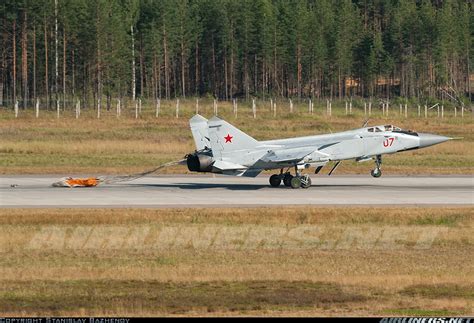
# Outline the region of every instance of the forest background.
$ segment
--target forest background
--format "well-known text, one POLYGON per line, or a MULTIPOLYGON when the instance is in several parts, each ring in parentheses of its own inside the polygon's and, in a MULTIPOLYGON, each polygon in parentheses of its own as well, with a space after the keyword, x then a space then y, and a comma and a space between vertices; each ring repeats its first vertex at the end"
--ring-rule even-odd
POLYGON ((471 98, 474 22, 471 2, 466 0, 272 0, 73 0, 5 0, 0 7, 0 106, 12 107, 18 101, 20 108, 32 107, 39 98, 43 107, 71 106, 79 99, 85 108, 101 105, 110 109, 114 98, 151 100, 196 97, 216 98, 220 100, 286 98, 305 99, 375 97, 387 99, 401 97, 424 103, 442 99, 467 106, 471 98))

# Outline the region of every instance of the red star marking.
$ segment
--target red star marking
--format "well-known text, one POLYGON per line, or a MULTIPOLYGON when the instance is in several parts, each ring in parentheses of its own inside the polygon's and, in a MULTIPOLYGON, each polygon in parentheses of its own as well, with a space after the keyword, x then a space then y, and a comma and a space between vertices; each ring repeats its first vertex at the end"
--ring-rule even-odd
POLYGON ((226 140, 225 143, 229 143, 228 142, 232 143, 232 139, 233 137, 229 134, 225 137, 223 138, 226 140))

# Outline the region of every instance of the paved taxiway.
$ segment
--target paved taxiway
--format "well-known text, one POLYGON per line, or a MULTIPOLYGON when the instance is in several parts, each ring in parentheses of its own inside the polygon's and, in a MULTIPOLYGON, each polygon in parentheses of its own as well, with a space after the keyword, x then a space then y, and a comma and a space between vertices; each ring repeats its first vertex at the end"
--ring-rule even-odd
POLYGON ((293 189, 282 186, 278 188, 271 188, 268 183, 268 177, 264 176, 253 178, 241 178, 222 176, 196 176, 176 175, 147 177, 128 182, 104 185, 92 188, 61 188, 51 187, 52 183, 58 181, 61 176, 0 176, 0 207, 173 207, 193 207, 285 205, 405 205, 474 205, 474 178, 470 176, 404 177, 394 177, 388 176, 376 179, 369 176, 313 176, 313 186, 308 189, 293 189))

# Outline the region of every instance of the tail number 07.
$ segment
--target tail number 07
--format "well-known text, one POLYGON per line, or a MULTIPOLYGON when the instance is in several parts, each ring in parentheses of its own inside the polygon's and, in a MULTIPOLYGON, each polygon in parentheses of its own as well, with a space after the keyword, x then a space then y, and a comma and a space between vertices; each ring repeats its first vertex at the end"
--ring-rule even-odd
POLYGON ((395 138, 391 137, 389 139, 388 137, 385 141, 384 139, 383 146, 386 147, 391 147, 393 144, 395 138))

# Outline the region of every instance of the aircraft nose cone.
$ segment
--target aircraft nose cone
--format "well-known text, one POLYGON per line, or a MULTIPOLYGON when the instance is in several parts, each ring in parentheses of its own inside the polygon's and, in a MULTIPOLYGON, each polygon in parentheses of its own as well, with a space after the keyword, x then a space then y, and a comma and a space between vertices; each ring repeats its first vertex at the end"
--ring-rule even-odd
POLYGON ((451 139, 451 138, 443 136, 433 134, 425 133, 418 133, 420 141, 419 147, 422 148, 438 144, 446 141, 451 139))

